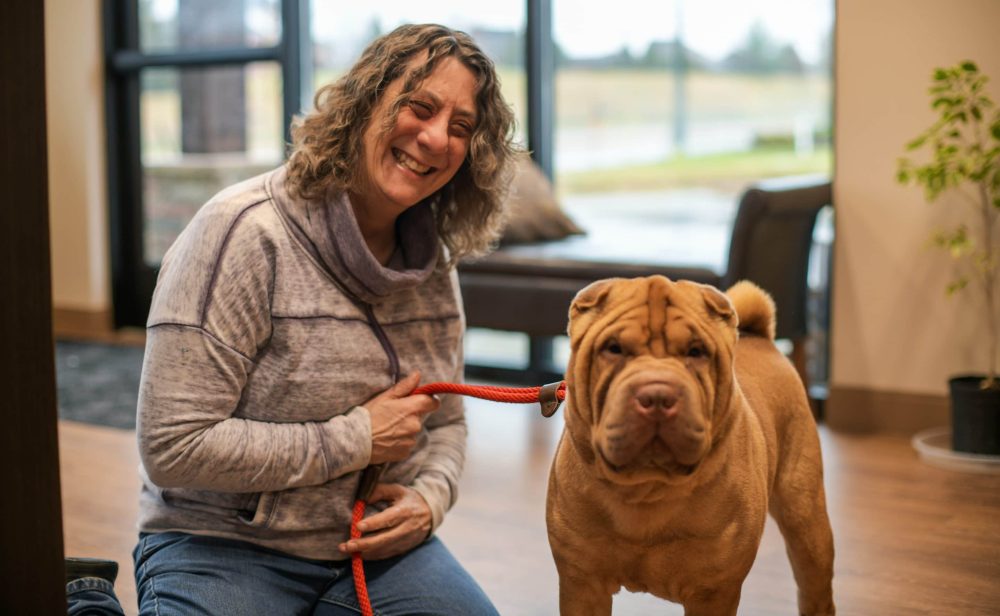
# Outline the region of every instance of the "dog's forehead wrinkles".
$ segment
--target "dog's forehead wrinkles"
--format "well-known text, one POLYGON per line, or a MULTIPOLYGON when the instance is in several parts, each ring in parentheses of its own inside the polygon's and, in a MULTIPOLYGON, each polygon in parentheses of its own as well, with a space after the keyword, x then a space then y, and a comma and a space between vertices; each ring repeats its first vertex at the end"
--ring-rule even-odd
POLYGON ((646 346, 646 343, 649 338, 649 330, 641 321, 632 321, 624 323, 618 333, 618 341, 626 348, 633 352, 639 351, 642 347, 646 346))
POLYGON ((664 337, 664 341, 667 346, 667 352, 676 354, 685 350, 693 337, 697 336, 695 329, 689 318, 682 311, 675 307, 671 307, 667 321, 663 329, 664 337))
POLYGON ((666 352, 666 346, 662 336, 655 334, 663 331, 667 319, 669 303, 669 286, 662 284, 657 284, 655 280, 649 287, 649 295, 647 299, 647 317, 650 352, 657 357, 663 357, 666 352))

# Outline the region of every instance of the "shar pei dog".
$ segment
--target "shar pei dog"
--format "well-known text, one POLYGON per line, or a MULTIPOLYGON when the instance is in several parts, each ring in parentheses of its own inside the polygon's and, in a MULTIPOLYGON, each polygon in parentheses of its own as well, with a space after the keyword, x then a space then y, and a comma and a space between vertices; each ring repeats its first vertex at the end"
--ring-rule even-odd
POLYGON ((706 285, 655 277, 598 281, 579 292, 570 308, 570 355, 565 426, 550 473, 546 517, 549 539, 559 577, 560 612, 565 616, 610 615, 613 595, 622 587, 683 604, 686 616, 721 616, 737 612, 742 584, 754 561, 769 511, 783 534, 797 585, 800 614, 834 615, 832 588, 834 546, 825 501, 819 440, 804 388, 791 364, 774 345, 775 318, 773 301, 763 290, 745 281, 724 293, 706 285))

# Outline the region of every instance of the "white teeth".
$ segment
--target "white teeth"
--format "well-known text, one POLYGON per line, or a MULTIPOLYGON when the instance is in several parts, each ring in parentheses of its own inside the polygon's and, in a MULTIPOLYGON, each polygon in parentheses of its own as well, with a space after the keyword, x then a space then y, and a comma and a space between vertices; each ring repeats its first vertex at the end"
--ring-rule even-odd
POLYGON ((393 151, 396 159, 399 164, 416 173, 421 175, 425 174, 431 170, 430 166, 422 165, 402 151, 394 149, 393 151))

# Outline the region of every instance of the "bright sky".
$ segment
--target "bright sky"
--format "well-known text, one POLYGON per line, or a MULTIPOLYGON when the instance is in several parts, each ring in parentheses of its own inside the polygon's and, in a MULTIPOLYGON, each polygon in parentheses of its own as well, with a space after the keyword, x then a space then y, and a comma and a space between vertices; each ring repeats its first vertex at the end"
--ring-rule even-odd
MULTIPOLYGON (((570 55, 583 57, 604 55, 627 46, 635 53, 644 53, 651 41, 674 39, 679 3, 683 6, 684 38, 689 46, 713 59, 719 59, 744 40, 752 24, 759 20, 774 38, 793 44, 805 61, 816 61, 824 37, 831 31, 833 19, 833 0, 613 0, 553 0, 553 21, 556 41, 570 55)), ((525 18, 525 0, 512 0, 471 3, 460 0, 424 0, 418 3, 407 0, 381 0, 375 3, 345 2, 338 0, 313 0, 313 28, 315 36, 322 41, 352 39, 366 32, 376 16, 385 30, 405 22, 437 22, 461 29, 477 26, 498 29, 522 29, 525 18)))
MULTIPOLYGON (((751 26, 759 21, 776 40, 793 44, 802 58, 808 62, 817 61, 824 38, 831 32, 833 19, 833 0, 613 0, 553 0, 553 22, 556 41, 570 56, 585 57, 602 56, 628 46, 634 54, 643 54, 651 41, 674 39, 677 29, 677 15, 683 12, 683 35, 688 46, 713 59, 719 59, 744 40, 751 26)), ((367 40, 373 19, 377 18, 384 31, 406 22, 436 22, 460 29, 485 28, 504 30, 524 29, 526 0, 495 0, 473 3, 463 0, 379 0, 372 2, 333 0, 312 0, 313 33, 318 40, 357 53, 367 40)), ((259 7, 249 15, 251 21, 275 19, 278 0, 253 0, 259 7)), ((159 19, 170 19, 176 12, 177 0, 151 0, 153 14, 159 19)))

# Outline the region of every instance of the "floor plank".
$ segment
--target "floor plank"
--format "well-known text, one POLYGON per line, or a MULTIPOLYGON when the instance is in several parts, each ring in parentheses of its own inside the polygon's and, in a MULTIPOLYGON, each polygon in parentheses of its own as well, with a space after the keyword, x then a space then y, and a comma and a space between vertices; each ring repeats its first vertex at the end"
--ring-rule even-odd
MULTIPOLYGON (((938 469, 921 463, 905 439, 885 436, 854 436, 820 429, 826 467, 826 485, 837 550, 835 593, 840 615, 890 614, 983 616, 1000 614, 1000 475, 973 475, 938 469)), ((546 421, 537 415, 537 407, 469 401, 470 445, 459 501, 440 531, 440 536, 479 581, 504 615, 547 616, 557 613, 557 577, 549 552, 544 522, 545 485, 550 461, 561 428, 560 415, 546 421)), ((123 568, 116 588, 130 615, 136 612, 130 553, 135 541, 137 455, 132 432, 62 421, 60 428, 65 543, 68 554, 117 558, 123 568)), ((777 529, 769 522, 755 566, 745 584, 740 614, 758 616, 796 613, 794 584, 777 529)), ((615 615, 682 614, 684 610, 646 595, 623 593, 615 597, 615 615)))
POLYGON ((115 591, 129 615, 137 613, 131 551, 137 540, 136 524, 138 508, 138 452, 133 431, 96 426, 64 420, 59 422, 60 472, 63 519, 64 548, 67 555, 113 559, 119 563, 120 570, 115 586, 115 591))

